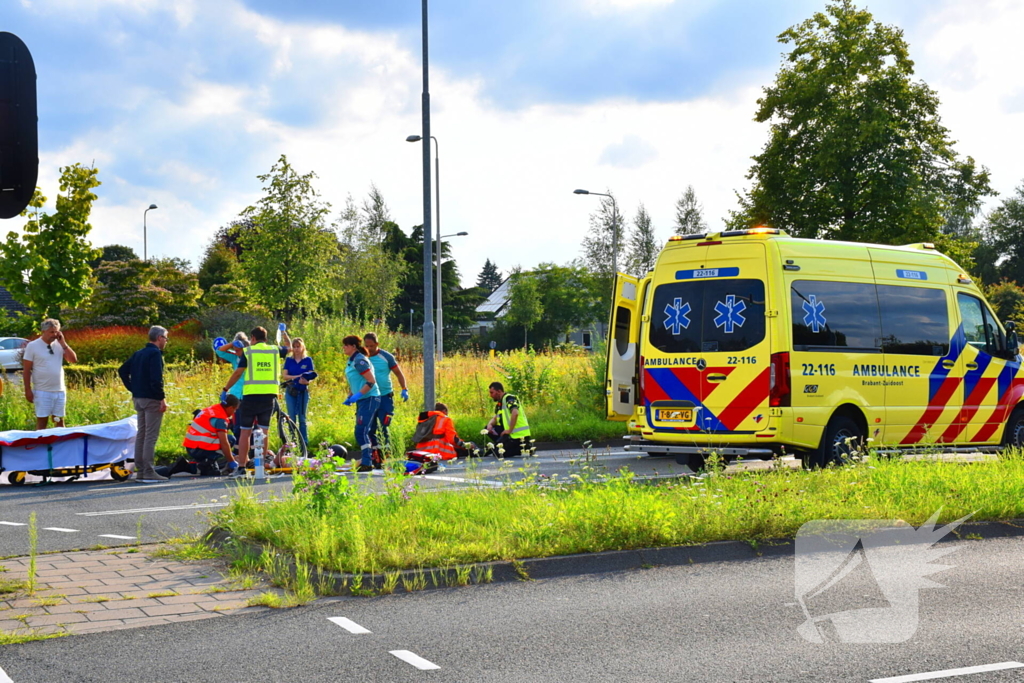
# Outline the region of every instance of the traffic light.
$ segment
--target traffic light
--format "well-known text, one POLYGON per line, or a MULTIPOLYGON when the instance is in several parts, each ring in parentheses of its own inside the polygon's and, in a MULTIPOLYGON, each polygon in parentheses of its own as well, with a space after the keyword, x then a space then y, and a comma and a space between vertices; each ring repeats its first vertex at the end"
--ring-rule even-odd
POLYGON ((27 46, 16 35, 0 31, 0 218, 11 218, 19 215, 29 203, 36 187, 38 172, 38 147, 36 87, 36 75, 32 58, 27 46))

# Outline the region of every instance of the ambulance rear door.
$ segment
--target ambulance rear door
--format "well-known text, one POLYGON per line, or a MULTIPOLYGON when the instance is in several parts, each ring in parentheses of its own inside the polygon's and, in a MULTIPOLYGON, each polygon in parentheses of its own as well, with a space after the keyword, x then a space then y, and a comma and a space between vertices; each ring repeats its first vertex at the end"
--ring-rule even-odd
POLYGON ((639 279, 619 272, 615 279, 613 306, 607 353, 606 410, 608 420, 625 421, 632 417, 637 396, 637 384, 640 314, 639 279))

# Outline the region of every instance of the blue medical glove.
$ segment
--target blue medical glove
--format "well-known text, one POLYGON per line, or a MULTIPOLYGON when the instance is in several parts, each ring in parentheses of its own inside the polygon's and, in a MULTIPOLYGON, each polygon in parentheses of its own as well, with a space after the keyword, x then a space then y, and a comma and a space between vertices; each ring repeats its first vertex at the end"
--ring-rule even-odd
POLYGON ((232 345, 236 348, 240 349, 244 349, 244 344, 245 343, 240 340, 234 340, 232 345))
POLYGON ((401 392, 401 397, 403 401, 403 402, 407 402, 409 399, 409 394, 408 389, 402 389, 401 392))
POLYGON ((220 403, 224 404, 225 403, 227 402, 228 392, 224 391, 222 391, 220 395, 220 403))
POLYGON ((357 402, 359 398, 357 394, 351 394, 343 403, 343 405, 351 405, 357 402))
POLYGON ((278 328, 279 332, 285 332, 286 330, 286 324, 282 322, 283 323, 279 323, 278 328))
POLYGON ((213 340, 212 344, 215 350, 223 346, 227 343, 226 339, 223 337, 218 337, 213 340))

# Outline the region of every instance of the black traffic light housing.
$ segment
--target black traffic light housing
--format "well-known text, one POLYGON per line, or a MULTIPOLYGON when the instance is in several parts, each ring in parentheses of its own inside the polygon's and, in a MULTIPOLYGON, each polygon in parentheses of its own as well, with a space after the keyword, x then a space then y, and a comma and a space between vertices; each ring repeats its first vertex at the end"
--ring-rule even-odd
POLYGON ((27 46, 16 35, 0 31, 0 218, 10 218, 20 215, 31 199, 36 186, 38 174, 38 123, 36 93, 36 75, 33 61, 27 46))

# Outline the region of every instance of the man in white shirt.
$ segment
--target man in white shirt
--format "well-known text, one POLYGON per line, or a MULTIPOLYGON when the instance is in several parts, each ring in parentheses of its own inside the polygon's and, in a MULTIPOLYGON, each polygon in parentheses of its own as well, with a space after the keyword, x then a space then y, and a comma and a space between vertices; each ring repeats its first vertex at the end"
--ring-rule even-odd
POLYGON ((66 389, 63 362, 77 363, 77 355, 67 343, 61 330, 60 322, 54 319, 46 319, 40 324, 41 334, 39 338, 27 344, 23 352, 24 388, 27 401, 34 404, 36 417, 36 429, 47 429, 48 420, 52 415, 54 427, 64 427, 64 421, 66 402, 66 389))

